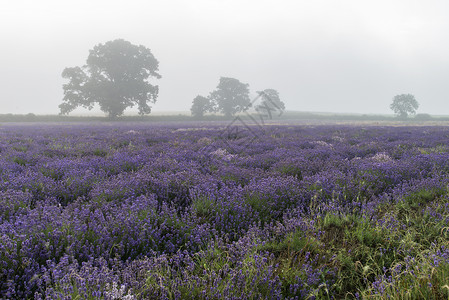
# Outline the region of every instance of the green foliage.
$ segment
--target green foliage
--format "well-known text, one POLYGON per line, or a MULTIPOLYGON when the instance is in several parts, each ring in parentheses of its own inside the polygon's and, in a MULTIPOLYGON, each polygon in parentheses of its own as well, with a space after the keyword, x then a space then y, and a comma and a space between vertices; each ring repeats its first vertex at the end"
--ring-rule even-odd
POLYGON ((416 259, 412 261, 403 261, 395 265, 394 270, 390 273, 391 279, 386 278, 386 276, 379 276, 378 281, 383 294, 379 295, 377 287, 372 286, 361 294, 372 295, 377 293, 377 297, 372 297, 375 299, 449 299, 449 264, 444 263, 435 268, 432 255, 424 254, 426 255, 418 254, 416 259))
POLYGON ((13 160, 13 162, 17 163, 19 165, 24 166, 28 163, 27 160, 24 159, 20 157, 14 157, 13 160))
POLYGON ((202 118, 206 112, 213 112, 214 108, 212 103, 209 98, 203 96, 197 95, 193 100, 191 108, 191 115, 197 118, 202 118))
POLYGON ((199 218, 204 219, 208 219, 209 216, 213 213, 216 208, 217 205, 214 200, 204 196, 202 197, 197 197, 192 200, 192 208, 193 210, 199 218))
POLYGON ((273 271, 269 261, 251 251, 246 254, 236 269, 228 253, 215 246, 202 251, 198 252, 193 259, 185 257, 183 262, 190 267, 171 264, 169 259, 165 258, 160 259, 158 264, 147 277, 145 285, 138 295, 144 299, 147 294, 156 295, 154 294, 163 295, 168 299, 239 299, 243 293, 245 295, 252 294, 254 299, 269 299, 271 295, 270 281, 267 281, 265 276, 273 271), (172 293, 175 287, 180 292, 176 296, 172 293), (221 294, 222 296, 217 298, 216 294, 221 294))
POLYGON ((285 110, 285 104, 280 99, 278 91, 277 91, 273 89, 265 89, 265 90, 257 92, 260 96, 262 99, 261 104, 257 105, 256 110, 263 114, 267 114, 271 118, 273 114, 278 115, 282 114, 283 110, 285 110))
POLYGON ((95 149, 93 152, 93 155, 101 157, 105 157, 108 153, 107 150, 102 149, 98 148, 99 149, 95 149))
POLYGON ((394 203, 378 207, 378 211, 371 216, 350 214, 344 215, 327 213, 318 220, 316 228, 317 232, 324 232, 319 241, 326 246, 314 248, 321 255, 335 255, 334 263, 338 268, 337 276, 338 280, 330 288, 336 298, 355 298, 356 292, 362 298, 387 299, 447 299, 449 288, 448 276, 449 264, 441 257, 440 250, 445 249, 449 235, 447 231, 447 191, 445 187, 438 188, 422 189, 412 193, 394 203))
POLYGON ((28 148, 27 146, 13 146, 12 149, 13 149, 20 152, 27 152, 28 148))
POLYGON ((292 164, 285 164, 278 167, 277 166, 277 171, 286 175, 292 176, 298 179, 298 180, 302 180, 303 179, 302 170, 299 166, 296 166, 292 164))
POLYGON ((261 223, 262 227, 278 218, 282 215, 281 211, 293 206, 295 202, 295 198, 291 195, 283 194, 284 191, 278 189, 276 195, 272 195, 268 196, 258 192, 250 192, 245 194, 244 199, 245 203, 249 205, 252 209, 258 213, 258 218, 261 223), (273 200, 272 197, 278 197, 284 200, 283 201, 273 200))
POLYGON ((63 171, 57 170, 52 169, 48 167, 42 167, 39 169, 42 174, 47 177, 51 178, 55 180, 60 180, 62 179, 64 175, 63 171))
POLYGON ((95 103, 99 104, 100 108, 112 118, 122 115, 125 109, 137 105, 141 115, 148 114, 152 111, 148 103, 155 103, 158 95, 158 87, 147 82, 149 77, 162 78, 157 72, 159 63, 148 48, 131 44, 131 43, 122 39, 118 39, 102 44, 98 44, 91 50, 87 60, 87 64, 82 67, 65 68, 62 74, 64 78, 69 79, 69 83, 63 85, 64 95, 63 102, 59 107, 62 114, 67 114, 80 106, 85 108, 92 109, 95 103))
POLYGON ((430 148, 424 148, 418 147, 419 152, 422 154, 442 153, 446 153, 449 152, 449 147, 445 145, 437 145, 437 146, 430 148))
POLYGON ((446 194, 446 188, 441 187, 441 188, 426 189, 422 189, 406 196, 403 204, 407 206, 409 208, 415 209, 421 207, 429 202, 434 200, 446 194))
POLYGON ((215 110, 222 113, 227 117, 230 117, 236 114, 236 113, 244 111, 248 109, 250 104, 249 91, 249 85, 242 83, 237 79, 225 77, 221 77, 218 85, 215 91, 212 92, 209 97, 213 104, 215 110))
POLYGON ((402 95, 397 95, 393 98, 393 102, 391 103, 390 107, 399 118, 403 118, 403 119, 407 118, 410 114, 415 114, 419 106, 419 104, 413 95, 409 94, 400 94, 402 95))
POLYGON ((280 241, 270 241, 261 245, 256 248, 261 252, 266 251, 274 254, 278 257, 288 258, 292 259, 296 256, 303 255, 307 252, 313 253, 317 253, 322 245, 322 243, 312 236, 307 236, 304 232, 300 230, 295 231, 284 236, 280 241))

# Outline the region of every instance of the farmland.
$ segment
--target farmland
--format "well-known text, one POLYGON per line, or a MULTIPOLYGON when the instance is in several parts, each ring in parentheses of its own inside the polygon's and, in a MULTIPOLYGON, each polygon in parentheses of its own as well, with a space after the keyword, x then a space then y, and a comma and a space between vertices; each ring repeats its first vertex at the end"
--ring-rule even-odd
POLYGON ((449 295, 449 127, 419 126, 414 127, 323 125, 318 126, 290 125, 232 128, 213 123, 202 127, 173 122, 169 123, 72 124, 56 125, 49 124, 0 126, 0 298, 11 299, 342 299, 447 299, 449 295))

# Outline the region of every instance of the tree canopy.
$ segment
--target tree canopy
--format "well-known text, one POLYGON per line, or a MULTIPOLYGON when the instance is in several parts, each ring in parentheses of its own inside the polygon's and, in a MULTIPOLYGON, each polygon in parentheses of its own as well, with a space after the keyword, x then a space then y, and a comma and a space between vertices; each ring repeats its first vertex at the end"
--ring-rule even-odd
POLYGON ((151 113, 151 108, 148 103, 155 103, 158 95, 158 86, 150 84, 147 80, 151 77, 162 78, 158 71, 159 62, 147 47, 134 45, 122 39, 118 39, 104 43, 96 45, 90 52, 85 66, 65 68, 61 75, 70 81, 63 85, 64 94, 63 103, 59 105, 61 114, 67 114, 80 106, 91 110, 97 102, 102 110, 112 118, 122 115, 127 107, 138 106, 139 114, 143 115, 151 113))
POLYGON ((211 102, 209 98, 199 95, 193 99, 193 100, 191 108, 191 112, 194 117, 201 118, 204 116, 204 113, 213 111, 213 107, 211 102))
POLYGON ((265 90, 257 92, 261 98, 261 102, 256 108, 258 111, 267 114, 271 116, 273 112, 278 111, 278 112, 282 112, 285 108, 285 104, 280 99, 278 91, 273 89, 265 89, 265 90))
POLYGON ((232 78, 225 77, 221 77, 218 85, 216 89, 212 92, 209 97, 212 102, 214 106, 216 111, 223 113, 226 117, 230 117, 234 115, 239 112, 244 111, 248 108, 250 104, 249 91, 249 84, 245 84, 236 79, 232 78))
POLYGON ((391 103, 390 107, 399 118, 407 118, 409 114, 410 114, 414 115, 419 106, 419 104, 415 98, 414 95, 410 94, 400 94, 402 95, 397 95, 393 98, 393 102, 391 103))

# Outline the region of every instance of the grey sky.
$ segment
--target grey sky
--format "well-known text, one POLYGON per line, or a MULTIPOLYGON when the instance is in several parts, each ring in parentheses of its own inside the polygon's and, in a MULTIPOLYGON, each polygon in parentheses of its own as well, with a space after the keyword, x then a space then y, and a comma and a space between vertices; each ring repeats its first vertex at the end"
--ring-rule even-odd
POLYGON ((267 88, 277 89, 288 110, 369 113, 390 113, 389 106, 394 94, 413 93, 421 105, 419 113, 449 114, 449 37, 449 1, 380 0, 376 1, 353 0, 263 1, 244 0, 136 1, 87 0, 67 1, 0 0, 0 113, 57 113, 62 97, 62 70, 66 67, 83 65, 91 48, 96 44, 119 38, 150 48, 160 63, 161 80, 153 81, 161 86, 158 101, 153 107, 153 111, 188 111, 194 97, 199 94, 206 96, 216 87, 220 76, 233 77, 249 84, 252 92, 267 88))

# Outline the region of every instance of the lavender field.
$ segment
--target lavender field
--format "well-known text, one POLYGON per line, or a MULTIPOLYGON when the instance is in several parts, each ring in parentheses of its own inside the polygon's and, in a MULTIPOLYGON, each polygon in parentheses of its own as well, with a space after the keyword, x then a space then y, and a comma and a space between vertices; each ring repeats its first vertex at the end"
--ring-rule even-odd
POLYGON ((272 126, 232 129, 217 125, 190 128, 188 124, 105 123, 86 125, 0 125, 0 299, 399 299, 449 299, 449 127, 317 126, 272 126))

